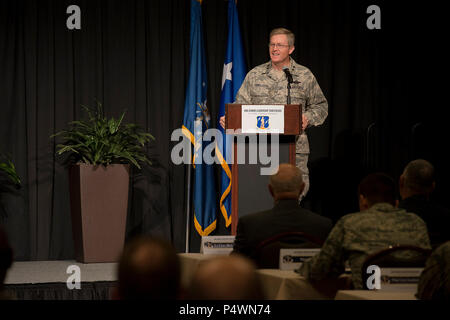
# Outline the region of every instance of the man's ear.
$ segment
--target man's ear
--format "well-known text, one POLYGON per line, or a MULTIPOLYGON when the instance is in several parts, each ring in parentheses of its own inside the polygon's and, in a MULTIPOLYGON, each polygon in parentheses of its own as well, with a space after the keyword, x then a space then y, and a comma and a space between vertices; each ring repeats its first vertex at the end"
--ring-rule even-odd
POLYGON ((361 193, 359 196, 359 203, 360 211, 363 211, 369 208, 369 207, 368 203, 367 198, 365 198, 361 193))
POLYGON ((289 55, 291 55, 294 51, 295 50, 295 46, 291 46, 289 50, 289 55))

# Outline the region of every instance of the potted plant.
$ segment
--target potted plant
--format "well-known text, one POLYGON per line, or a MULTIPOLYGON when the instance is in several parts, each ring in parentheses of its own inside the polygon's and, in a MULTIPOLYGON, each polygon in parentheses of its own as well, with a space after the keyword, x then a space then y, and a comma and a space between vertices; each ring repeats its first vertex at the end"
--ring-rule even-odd
POLYGON ((154 138, 150 133, 146 133, 141 127, 135 124, 122 124, 125 110, 118 119, 112 118, 107 118, 104 114, 101 103, 97 102, 96 110, 82 105, 89 119, 69 122, 69 129, 56 133, 51 137, 59 137, 63 140, 57 146, 58 155, 69 153, 69 174, 72 227, 74 240, 76 260, 83 263, 104 262, 114 262, 118 260, 124 244, 128 203, 129 178, 130 164, 140 169, 140 163, 152 164, 145 153, 144 145, 154 138))
MULTIPOLYGON (((4 154, 0 154, 0 195, 3 193, 13 193, 16 191, 13 189, 19 189, 21 184, 20 179, 16 171, 14 164, 9 157, 4 154)), ((7 212, 1 201, 0 202, 0 216, 6 216, 7 212)))

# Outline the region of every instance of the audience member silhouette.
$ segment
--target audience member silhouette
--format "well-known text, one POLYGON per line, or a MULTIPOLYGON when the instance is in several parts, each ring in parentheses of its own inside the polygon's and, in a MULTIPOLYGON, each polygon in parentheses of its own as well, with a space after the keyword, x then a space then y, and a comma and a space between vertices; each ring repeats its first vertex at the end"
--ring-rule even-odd
POLYGON ((193 276, 188 291, 188 298, 195 300, 258 300, 265 299, 260 282, 257 276, 254 263, 249 259, 243 256, 236 254, 237 255, 222 256, 202 261, 193 276))
POLYGON ((293 231, 300 231, 308 234, 322 241, 325 240, 332 227, 332 220, 319 215, 301 207, 298 203, 298 199, 304 187, 301 170, 295 166, 288 164, 281 164, 278 169, 277 173, 271 176, 268 187, 270 193, 274 200, 274 207, 270 210, 246 215, 239 218, 233 252, 242 254, 252 259, 256 262, 255 251, 256 247, 264 240, 279 233, 293 231))
POLYGON ((161 300, 178 299, 181 291, 180 282, 180 263, 176 252, 172 245, 164 240, 146 236, 139 236, 126 245, 119 262, 118 271, 118 287, 116 298, 123 299, 157 299, 161 300))
POLYGON ((434 248, 445 242, 450 240, 450 233, 449 229, 450 223, 450 210, 441 206, 431 199, 431 195, 435 187, 435 171, 433 165, 427 161, 422 159, 418 159, 410 162, 405 168, 399 180, 399 187, 400 195, 402 199, 399 203, 399 207, 416 214, 422 218, 426 222, 432 248, 434 248))
POLYGON ((346 215, 339 219, 321 249, 320 253, 303 263, 298 272, 311 281, 334 280, 345 271, 345 262, 348 261, 352 272, 352 281, 355 289, 363 289, 361 269, 365 259, 369 254, 392 245, 416 245, 430 250, 429 238, 425 222, 418 216, 395 207, 396 203, 396 187, 392 178, 382 173, 373 173, 364 178, 359 185, 358 190, 360 212, 346 215))
POLYGON ((6 293, 4 287, 4 283, 8 269, 11 267, 13 260, 13 251, 9 243, 7 235, 0 224, 0 300, 4 300, 13 298, 8 294, 6 293))
POLYGON ((420 277, 418 287, 417 298, 425 300, 450 300, 450 241, 449 241, 436 248, 428 259, 425 267, 420 277))

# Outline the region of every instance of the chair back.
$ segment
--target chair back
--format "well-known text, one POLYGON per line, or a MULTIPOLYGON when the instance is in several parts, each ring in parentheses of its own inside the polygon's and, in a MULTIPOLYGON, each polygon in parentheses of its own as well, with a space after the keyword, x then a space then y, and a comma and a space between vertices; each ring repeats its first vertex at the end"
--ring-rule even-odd
POLYGON ((371 265, 375 265, 381 268, 423 268, 432 251, 433 250, 411 245, 402 245, 398 245, 390 246, 375 252, 366 257, 363 263, 361 272, 362 272, 363 285, 366 290, 367 288, 367 280, 370 275, 367 271, 367 268, 371 265))
POLYGON ((255 260, 258 268, 274 268, 278 269, 279 267, 280 249, 289 248, 319 248, 323 245, 323 240, 304 232, 292 231, 288 232, 285 232, 274 235, 260 242, 255 249, 255 260))

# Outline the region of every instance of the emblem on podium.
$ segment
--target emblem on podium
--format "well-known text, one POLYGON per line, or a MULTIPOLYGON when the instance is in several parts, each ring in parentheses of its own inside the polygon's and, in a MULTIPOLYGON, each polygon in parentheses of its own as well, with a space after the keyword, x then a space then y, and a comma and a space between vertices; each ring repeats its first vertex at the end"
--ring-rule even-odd
POLYGON ((267 129, 269 126, 269 116, 257 116, 257 128, 262 129, 267 129))

